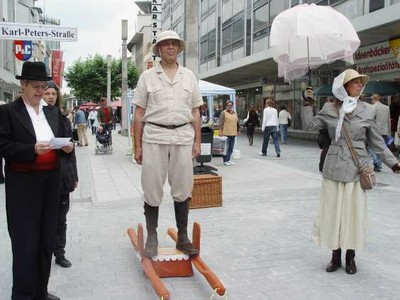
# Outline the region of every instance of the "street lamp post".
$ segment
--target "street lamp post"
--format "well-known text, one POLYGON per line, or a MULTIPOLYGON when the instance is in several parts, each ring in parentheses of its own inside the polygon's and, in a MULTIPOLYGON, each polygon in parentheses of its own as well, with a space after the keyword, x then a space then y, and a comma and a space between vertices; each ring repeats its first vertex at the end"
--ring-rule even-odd
POLYGON ((127 90, 128 86, 127 69, 127 41, 128 35, 127 20, 122 20, 121 39, 122 37, 122 92, 121 99, 122 97, 121 125, 121 134, 127 136, 129 128, 128 119, 126 118, 128 110, 127 101, 127 90))
POLYGON ((107 55, 107 105, 110 106, 111 104, 111 55, 107 55))

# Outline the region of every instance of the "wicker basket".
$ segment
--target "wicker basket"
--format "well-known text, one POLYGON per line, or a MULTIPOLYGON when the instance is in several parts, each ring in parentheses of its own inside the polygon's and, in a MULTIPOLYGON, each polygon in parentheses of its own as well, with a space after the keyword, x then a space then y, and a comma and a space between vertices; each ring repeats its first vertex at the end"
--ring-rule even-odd
POLYGON ((222 177, 213 175, 194 175, 194 185, 192 193, 192 200, 190 201, 189 208, 197 208, 218 207, 222 206, 222 177))

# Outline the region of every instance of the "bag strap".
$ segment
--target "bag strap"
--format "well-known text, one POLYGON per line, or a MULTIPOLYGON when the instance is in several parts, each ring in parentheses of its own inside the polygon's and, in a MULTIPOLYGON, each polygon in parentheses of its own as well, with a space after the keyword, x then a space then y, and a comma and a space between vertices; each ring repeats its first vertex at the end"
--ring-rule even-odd
POLYGON ((344 134, 345 139, 351 153, 353 159, 360 172, 361 170, 360 163, 358 154, 355 149, 353 145, 352 141, 348 132, 347 128, 343 122, 342 129, 342 131, 344 134))

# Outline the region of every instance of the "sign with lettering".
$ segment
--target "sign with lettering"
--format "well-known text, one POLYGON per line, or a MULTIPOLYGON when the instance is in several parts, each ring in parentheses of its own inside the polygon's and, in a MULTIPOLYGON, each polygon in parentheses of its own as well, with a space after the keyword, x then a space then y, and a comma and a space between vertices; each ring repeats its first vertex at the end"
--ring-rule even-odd
POLYGON ((398 55, 398 49, 396 46, 400 39, 396 39, 398 40, 386 41, 366 46, 360 48, 355 52, 354 57, 354 62, 356 65, 356 69, 359 73, 371 75, 375 74, 384 73, 394 72, 400 70, 400 65, 397 59, 398 55))
MULTIPOLYGON (((162 0, 152 0, 151 9, 151 42, 153 46, 156 42, 158 33, 161 31, 161 26, 162 6, 162 0)), ((154 55, 152 56, 153 60, 156 60, 156 56, 154 55)))
POLYGON ((73 41, 77 41, 77 29, 75 28, 55 26, 50 25, 34 24, 27 24, 6 22, 0 22, 0 40, 4 39, 7 40, 38 40, 55 41, 68 42, 73 41))
POLYGON ((29 60, 31 58, 33 49, 32 42, 33 41, 27 41, 18 40, 14 41, 14 52, 15 56, 18 60, 25 61, 29 60))
POLYGON ((63 51, 59 50, 52 50, 52 64, 51 62, 52 78, 53 82, 60 88, 62 88, 62 80, 63 64, 63 60, 62 62, 63 56, 63 51))

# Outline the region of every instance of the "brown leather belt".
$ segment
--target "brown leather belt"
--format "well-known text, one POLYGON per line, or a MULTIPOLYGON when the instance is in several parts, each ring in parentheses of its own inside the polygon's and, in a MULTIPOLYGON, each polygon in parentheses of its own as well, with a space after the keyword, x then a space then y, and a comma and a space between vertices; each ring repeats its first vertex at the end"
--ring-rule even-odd
POLYGON ((156 126, 168 129, 175 129, 183 126, 187 124, 189 123, 187 123, 176 125, 167 125, 150 122, 146 122, 152 124, 152 125, 156 125, 156 126))

